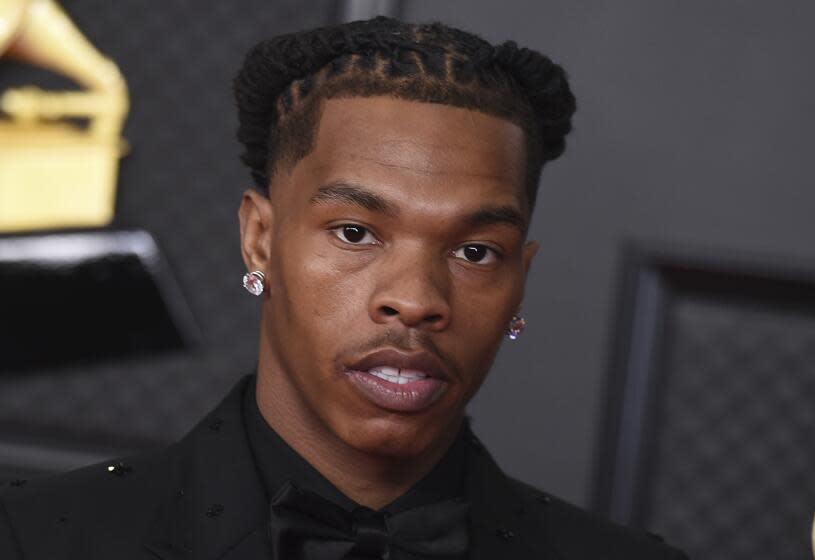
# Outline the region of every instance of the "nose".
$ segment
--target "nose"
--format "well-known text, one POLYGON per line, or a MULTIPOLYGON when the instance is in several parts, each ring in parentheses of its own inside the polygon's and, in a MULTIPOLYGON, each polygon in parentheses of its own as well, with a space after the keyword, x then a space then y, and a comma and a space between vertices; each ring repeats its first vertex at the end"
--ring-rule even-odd
POLYGON ((449 280, 446 263, 437 257, 413 255, 405 255, 400 257, 391 257, 382 262, 375 290, 371 298, 369 309, 370 316, 375 323, 385 324, 398 322, 409 328, 419 328, 437 332, 446 329, 450 323, 451 313, 449 302, 449 280))

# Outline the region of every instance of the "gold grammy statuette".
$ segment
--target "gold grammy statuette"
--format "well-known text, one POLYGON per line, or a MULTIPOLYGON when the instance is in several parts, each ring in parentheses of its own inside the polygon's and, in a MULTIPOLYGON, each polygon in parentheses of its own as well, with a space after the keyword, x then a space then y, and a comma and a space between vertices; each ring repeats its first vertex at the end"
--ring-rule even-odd
POLYGON ((126 83, 116 65, 97 51, 53 0, 0 0, 0 66, 12 58, 62 74, 77 82, 79 91, 45 91, 31 86, 0 91, 0 288, 11 297, 0 297, 0 323, 14 325, 13 329, 0 329, 0 371, 22 372, 58 368, 100 360, 115 360, 188 350, 199 343, 201 333, 165 258, 152 235, 143 229, 116 230, 107 226, 114 217, 118 165, 127 145, 120 136, 129 105, 126 83), (42 321, 42 309, 48 310, 49 321, 42 321))
POLYGON ((121 133, 129 106, 126 83, 116 65, 96 50, 54 0, 0 0, 0 56, 22 61, 57 72, 74 80, 85 89, 77 91, 44 91, 35 87, 14 88, 0 93, 0 232, 17 232, 55 228, 96 227, 110 223, 114 214, 118 161, 127 149, 121 133), (87 127, 76 123, 77 119, 87 119, 87 127))

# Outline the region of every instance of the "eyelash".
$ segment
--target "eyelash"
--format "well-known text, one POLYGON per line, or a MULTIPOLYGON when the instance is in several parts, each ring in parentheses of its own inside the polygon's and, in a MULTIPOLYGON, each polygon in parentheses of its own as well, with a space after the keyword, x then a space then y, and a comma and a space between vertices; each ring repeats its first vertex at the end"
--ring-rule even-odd
POLYGON ((379 242, 368 228, 355 224, 348 223, 346 224, 341 224, 330 229, 336 237, 344 243, 357 246, 368 245, 373 245, 379 242), (364 243, 360 241, 356 242, 351 241, 346 238, 345 237, 343 230, 347 228, 355 228, 365 232, 364 238, 369 235, 376 240, 373 242, 364 243))
MULTIPOLYGON (((502 256, 499 251, 485 244, 473 243, 468 243, 452 251, 451 254, 463 260, 467 263, 484 266, 495 263, 502 256), (480 261, 472 261, 466 258, 463 254, 460 257, 457 253, 466 251, 469 248, 482 248, 486 250, 487 260, 491 255, 492 259, 488 262, 480 261)), ((341 241, 346 244, 354 246, 377 245, 379 242, 368 228, 356 224, 348 223, 330 228, 330 231, 341 241), (362 239, 356 242, 349 240, 345 234, 345 228, 354 228, 364 232, 362 239), (367 236, 371 236, 375 240, 372 242, 362 242, 367 236)))

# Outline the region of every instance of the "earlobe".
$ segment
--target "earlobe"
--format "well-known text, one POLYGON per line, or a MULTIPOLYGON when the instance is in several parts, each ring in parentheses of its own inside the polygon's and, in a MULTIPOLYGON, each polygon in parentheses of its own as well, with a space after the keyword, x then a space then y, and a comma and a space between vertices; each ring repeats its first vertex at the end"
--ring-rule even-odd
POLYGON ((241 249, 242 255, 247 271, 259 270, 266 271, 270 260, 273 230, 273 210, 270 199, 254 189, 247 189, 243 194, 238 214, 240 225, 241 249))

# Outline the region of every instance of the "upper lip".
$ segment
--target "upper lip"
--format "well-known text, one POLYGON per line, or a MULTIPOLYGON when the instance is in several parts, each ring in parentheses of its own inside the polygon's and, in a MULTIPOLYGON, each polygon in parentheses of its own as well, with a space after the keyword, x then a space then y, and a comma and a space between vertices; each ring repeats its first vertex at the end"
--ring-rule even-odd
POLYGON ((431 377, 447 380, 449 376, 447 369, 439 358, 433 353, 424 351, 409 353, 390 348, 385 348, 374 351, 347 365, 346 370, 367 371, 376 367, 388 366, 401 369, 418 370, 431 377))

